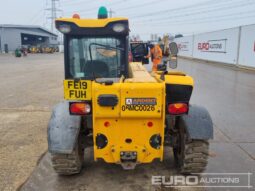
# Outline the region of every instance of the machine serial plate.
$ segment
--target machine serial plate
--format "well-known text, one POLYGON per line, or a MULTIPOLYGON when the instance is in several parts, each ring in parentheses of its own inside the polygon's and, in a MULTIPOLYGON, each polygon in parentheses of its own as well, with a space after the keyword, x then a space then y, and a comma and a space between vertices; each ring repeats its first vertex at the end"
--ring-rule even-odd
POLYGON ((64 80, 64 98, 67 100, 91 100, 91 81, 87 80, 77 80, 79 81, 73 80, 64 80))

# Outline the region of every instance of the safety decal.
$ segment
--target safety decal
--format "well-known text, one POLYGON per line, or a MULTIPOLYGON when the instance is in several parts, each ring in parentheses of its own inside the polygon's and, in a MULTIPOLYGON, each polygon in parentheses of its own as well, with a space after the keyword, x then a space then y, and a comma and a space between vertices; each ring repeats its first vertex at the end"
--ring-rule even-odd
POLYGON ((156 98, 126 98, 126 105, 156 105, 157 103, 156 98))

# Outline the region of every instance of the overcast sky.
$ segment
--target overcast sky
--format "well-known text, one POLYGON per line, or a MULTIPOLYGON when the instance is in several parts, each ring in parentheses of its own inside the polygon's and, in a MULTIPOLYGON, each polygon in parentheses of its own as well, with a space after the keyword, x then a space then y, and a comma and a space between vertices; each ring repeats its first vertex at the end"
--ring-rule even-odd
MULTIPOLYGON (((97 15, 98 8, 103 5, 113 10, 113 16, 121 16, 128 17, 130 21, 130 28, 133 34, 139 34, 142 38, 147 39, 151 33, 160 35, 167 33, 174 34, 181 33, 185 35, 227 28, 249 24, 255 24, 255 0, 60 0, 56 2, 57 7, 62 12, 58 12, 58 16, 69 17, 74 13, 78 13, 83 17, 95 18, 97 15)), ((46 18, 50 16, 50 12, 44 9, 51 7, 51 0, 0 0, 1 4, 0 9, 0 24, 15 24, 40 25, 50 29, 50 20, 46 18)))

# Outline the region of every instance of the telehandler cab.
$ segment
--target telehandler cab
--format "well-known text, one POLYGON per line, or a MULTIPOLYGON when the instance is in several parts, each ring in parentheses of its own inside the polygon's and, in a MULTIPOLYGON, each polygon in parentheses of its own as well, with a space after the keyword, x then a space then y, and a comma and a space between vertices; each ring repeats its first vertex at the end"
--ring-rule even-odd
MULTIPOLYGON (((72 18, 62 18, 56 20, 56 28, 64 34, 64 58, 65 66, 64 97, 66 101, 62 102, 55 106, 48 127, 48 147, 51 154, 52 166, 58 174, 67 175, 79 173, 82 167, 84 156, 84 150, 93 146, 95 161, 102 159, 107 163, 121 164, 124 169, 134 169, 137 164, 150 163, 156 159, 163 161, 163 151, 166 146, 172 146, 175 160, 180 173, 198 173, 203 172, 207 164, 209 141, 213 136, 213 126, 209 113, 202 107, 194 106, 189 104, 190 99, 193 88, 193 79, 184 73, 175 71, 160 71, 156 73, 148 73, 140 62, 128 63, 129 37, 129 31, 128 18, 107 18, 107 13, 104 8, 100 8, 98 19, 81 19, 76 15, 72 18)), ((173 56, 172 60, 177 61, 177 49, 176 44, 172 43, 170 48, 173 56)))

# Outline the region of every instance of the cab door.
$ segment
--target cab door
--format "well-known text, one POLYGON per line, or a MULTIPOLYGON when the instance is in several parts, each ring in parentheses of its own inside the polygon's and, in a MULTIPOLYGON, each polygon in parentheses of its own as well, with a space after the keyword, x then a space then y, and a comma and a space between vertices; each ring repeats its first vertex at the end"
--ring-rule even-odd
POLYGON ((131 42, 130 46, 133 59, 133 62, 142 62, 142 64, 149 64, 149 59, 144 57, 147 56, 149 54, 149 50, 148 45, 147 43, 139 42, 131 42))

